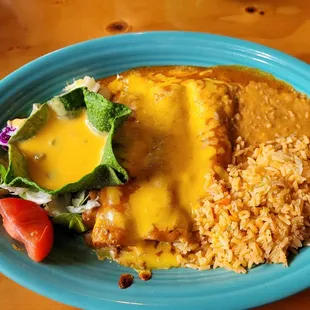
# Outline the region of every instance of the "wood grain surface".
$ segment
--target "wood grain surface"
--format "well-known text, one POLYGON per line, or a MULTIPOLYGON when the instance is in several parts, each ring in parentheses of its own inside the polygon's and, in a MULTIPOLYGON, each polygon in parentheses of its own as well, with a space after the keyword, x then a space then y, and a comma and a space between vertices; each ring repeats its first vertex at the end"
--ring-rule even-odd
MULTIPOLYGON (((275 48, 292 55, 310 64, 310 0, 267 0, 263 1, 233 0, 111 0, 0 0, 0 79, 26 63, 44 54, 71 44, 94 38, 128 32, 134 32, 156 30, 185 30, 206 32, 237 37, 263 44, 275 48)), ((67 310, 72 308, 38 295, 18 285, 4 276, 0 274, 0 308, 7 310, 15 309, 50 310, 67 310)), ((257 308, 263 310, 280 309, 284 310, 293 309, 303 310, 310 309, 310 289, 296 295, 277 302, 257 308)))

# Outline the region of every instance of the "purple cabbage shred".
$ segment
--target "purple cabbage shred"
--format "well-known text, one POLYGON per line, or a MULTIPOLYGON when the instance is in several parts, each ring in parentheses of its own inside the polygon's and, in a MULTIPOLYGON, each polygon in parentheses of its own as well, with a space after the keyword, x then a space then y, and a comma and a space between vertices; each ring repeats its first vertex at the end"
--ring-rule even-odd
POLYGON ((1 145, 3 149, 7 150, 8 144, 8 142, 12 135, 14 135, 16 128, 12 127, 11 125, 7 125, 7 126, 3 128, 0 134, 0 147, 1 145))

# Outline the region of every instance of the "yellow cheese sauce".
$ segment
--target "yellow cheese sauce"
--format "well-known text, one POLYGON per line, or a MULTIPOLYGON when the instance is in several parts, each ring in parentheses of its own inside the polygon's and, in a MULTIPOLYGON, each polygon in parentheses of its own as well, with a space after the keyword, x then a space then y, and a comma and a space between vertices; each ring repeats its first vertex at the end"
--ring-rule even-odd
POLYGON ((32 180, 42 187, 52 190, 60 188, 67 184, 75 182, 87 174, 92 172, 95 167, 100 163, 102 150, 106 140, 106 136, 95 133, 87 124, 87 115, 85 110, 75 118, 71 119, 64 119, 58 118, 54 111, 49 109, 48 120, 35 136, 27 140, 18 143, 17 145, 24 155, 26 159, 30 176, 32 180))
POLYGON ((161 242, 157 244, 153 242, 139 242, 134 246, 130 247, 126 247, 121 251, 117 261, 123 265, 131 267, 139 270, 144 269, 167 269, 173 267, 178 267, 179 265, 178 261, 175 255, 171 251, 172 245, 165 242, 161 242))
POLYGON ((214 173, 217 164, 220 168, 220 156, 227 156, 226 150, 230 150, 229 142, 225 140, 226 147, 221 149, 217 130, 221 127, 220 114, 223 104, 219 105, 218 100, 227 101, 228 86, 206 79, 199 80, 173 77, 156 74, 141 75, 138 69, 124 74, 105 84, 113 94, 113 101, 128 105, 133 111, 132 115, 116 133, 115 141, 117 146, 116 153, 129 173, 132 180, 124 186, 108 190, 118 192, 113 195, 122 198, 107 205, 102 201, 110 201, 106 197, 101 201, 102 205, 97 215, 97 219, 93 232, 93 243, 99 247, 107 244, 131 246, 131 250, 125 247, 115 259, 124 265, 133 266, 137 269, 146 268, 169 268, 178 265, 176 258, 167 247, 163 247, 159 255, 151 248, 148 240, 156 240, 161 242, 190 241, 192 236, 192 209, 198 207, 205 192, 206 173, 214 173))

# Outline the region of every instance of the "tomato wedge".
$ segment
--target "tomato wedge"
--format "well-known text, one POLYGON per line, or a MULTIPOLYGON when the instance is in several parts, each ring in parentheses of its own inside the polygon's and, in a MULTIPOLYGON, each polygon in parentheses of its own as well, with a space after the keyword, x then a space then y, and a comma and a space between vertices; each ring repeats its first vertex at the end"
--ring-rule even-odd
POLYGON ((28 255, 34 261, 39 262, 43 260, 49 253, 53 245, 54 235, 53 227, 49 218, 45 211, 38 205, 36 203, 18 198, 5 198, 0 200, 0 215, 2 215, 4 227, 9 235, 13 238, 21 242, 25 245, 28 255))

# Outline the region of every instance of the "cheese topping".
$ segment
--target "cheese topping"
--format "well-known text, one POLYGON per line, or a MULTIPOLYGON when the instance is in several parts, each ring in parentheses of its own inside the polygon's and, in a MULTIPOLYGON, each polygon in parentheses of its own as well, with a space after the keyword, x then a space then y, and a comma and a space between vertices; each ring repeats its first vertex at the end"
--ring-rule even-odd
POLYGON ((100 135, 91 130, 87 123, 87 115, 85 110, 75 118, 71 119, 59 119, 53 110, 49 109, 49 115, 48 120, 35 136, 27 140, 18 143, 18 147, 22 152, 26 159, 30 176, 32 180, 42 187, 53 190, 63 187, 63 186, 77 181, 85 175, 92 172, 95 167, 100 163, 102 150, 106 140, 106 135, 100 135))
POLYGON ((109 83, 108 87, 119 103, 127 104, 134 112, 132 119, 127 121, 117 132, 115 138, 118 148, 115 153, 123 160, 122 164, 128 171, 133 180, 123 186, 113 189, 122 196, 116 204, 110 204, 106 196, 101 199, 102 206, 97 215, 97 219, 93 232, 93 240, 96 247, 108 244, 129 246, 131 250, 124 248, 116 259, 122 264, 143 268, 167 268, 178 265, 177 260, 163 244, 182 240, 189 241, 192 234, 192 209, 197 208, 205 193, 205 175, 214 171, 219 143, 207 143, 208 139, 215 138, 215 128, 221 125, 216 113, 221 107, 220 100, 225 91, 210 81, 170 78, 162 75, 154 76, 143 76, 137 71, 133 71, 109 83), (155 244, 150 244, 150 240, 162 241, 160 251, 155 244), (220 93, 216 98, 215 93, 220 93))

